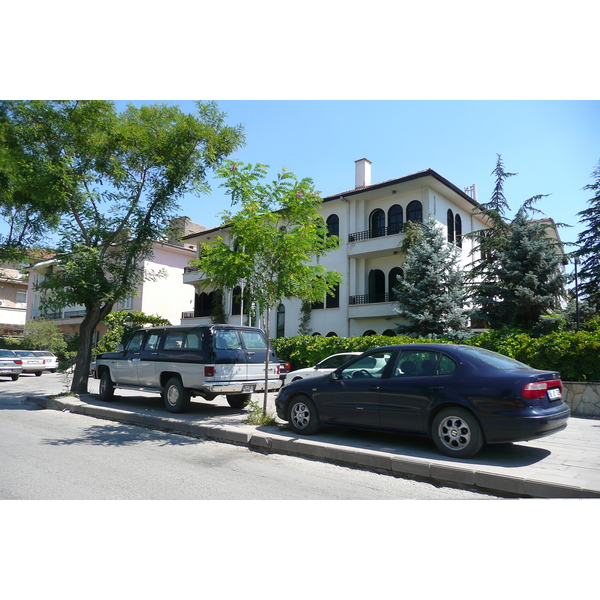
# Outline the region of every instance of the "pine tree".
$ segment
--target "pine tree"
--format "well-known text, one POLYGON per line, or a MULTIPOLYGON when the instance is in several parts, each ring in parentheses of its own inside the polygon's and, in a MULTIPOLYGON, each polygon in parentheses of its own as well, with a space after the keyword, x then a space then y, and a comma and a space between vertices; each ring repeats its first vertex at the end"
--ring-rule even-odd
POLYGON ((592 191, 596 195, 587 201, 590 207, 576 214, 581 217, 581 222, 587 225, 586 229, 578 235, 578 249, 575 254, 581 260, 579 271, 579 292, 594 309, 596 313, 600 313, 600 160, 592 176, 596 180, 591 184, 587 185, 582 189, 592 191))
POLYGON ((466 294, 463 275, 460 268, 458 250, 446 241, 444 233, 433 216, 429 215, 422 227, 422 234, 408 250, 404 266, 405 278, 399 279, 395 294, 399 304, 395 311, 401 318, 407 319, 407 323, 397 324, 397 332, 405 335, 437 338, 444 337, 460 340, 466 338, 468 316, 465 310, 466 294))
POLYGON ((562 258, 551 238, 547 234, 546 229, 548 225, 541 221, 531 221, 528 208, 522 207, 511 224, 506 244, 498 253, 496 262, 489 266, 487 279, 477 286, 473 298, 476 307, 472 316, 488 322, 492 328, 498 329, 507 326, 530 329, 537 324, 543 315, 559 308, 559 299, 565 295, 564 287, 566 278, 560 269, 562 258))

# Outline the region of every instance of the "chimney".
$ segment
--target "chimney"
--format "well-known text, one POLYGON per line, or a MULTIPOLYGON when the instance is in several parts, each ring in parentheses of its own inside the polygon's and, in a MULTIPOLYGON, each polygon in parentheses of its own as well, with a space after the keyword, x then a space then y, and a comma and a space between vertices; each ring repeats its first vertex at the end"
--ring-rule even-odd
POLYGON ((355 161, 355 189, 371 185, 371 161, 365 158, 355 161))

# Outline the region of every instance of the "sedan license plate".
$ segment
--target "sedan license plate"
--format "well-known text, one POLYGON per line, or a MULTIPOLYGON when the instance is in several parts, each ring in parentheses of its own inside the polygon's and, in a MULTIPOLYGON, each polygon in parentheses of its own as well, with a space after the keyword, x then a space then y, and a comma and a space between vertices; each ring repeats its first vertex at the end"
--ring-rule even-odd
POLYGON ((559 388, 552 388, 548 390, 548 396, 550 400, 555 400, 560 399, 563 397, 559 388))
POLYGON ((253 393, 254 391, 255 386, 252 384, 246 384, 248 385, 243 385, 242 389, 242 393, 253 393))
POLYGON ((0 369, 0 374, 10 373, 13 372, 9 369, 0 369))

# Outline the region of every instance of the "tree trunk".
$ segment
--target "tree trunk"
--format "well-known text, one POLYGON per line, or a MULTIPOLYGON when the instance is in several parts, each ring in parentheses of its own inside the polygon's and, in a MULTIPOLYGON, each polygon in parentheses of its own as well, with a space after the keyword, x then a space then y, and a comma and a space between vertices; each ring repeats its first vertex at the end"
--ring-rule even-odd
POLYGON ((93 334, 97 326, 102 320, 112 309, 112 304, 103 306, 99 304, 87 308, 85 316, 80 326, 79 333, 79 342, 74 373, 70 391, 76 394, 86 394, 88 391, 89 367, 91 361, 92 353, 93 334))

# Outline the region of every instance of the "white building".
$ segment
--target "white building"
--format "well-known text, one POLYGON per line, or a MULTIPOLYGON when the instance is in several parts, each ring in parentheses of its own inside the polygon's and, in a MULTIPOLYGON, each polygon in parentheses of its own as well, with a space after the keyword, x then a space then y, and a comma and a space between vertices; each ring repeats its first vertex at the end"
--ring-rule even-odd
MULTIPOLYGON (((404 257, 400 247, 405 237, 405 226, 408 221, 421 221, 431 212, 445 229, 449 241, 461 250, 463 268, 471 262, 472 241, 464 237, 467 233, 487 228, 482 218, 475 215, 476 197, 475 186, 471 186, 469 195, 431 169, 376 184, 371 184, 371 160, 356 160, 354 189, 324 198, 320 211, 331 233, 339 236, 339 248, 323 257, 320 262, 329 269, 342 273, 342 283, 334 296, 329 296, 311 310, 309 328, 313 334, 351 337, 374 333, 394 335, 395 323, 398 319, 394 311, 395 303, 392 290, 402 269, 404 257)), ((195 309, 182 313, 183 324, 207 323, 211 321, 213 292, 202 286, 204 275, 193 268, 187 268, 183 278, 184 282, 195 287, 195 309)), ((278 337, 299 335, 302 304, 297 299, 283 300, 270 325, 270 331, 278 337)), ((229 323, 240 323, 239 290, 223 290, 224 306, 229 323)), ((214 241, 218 235, 227 241, 228 229, 219 227, 186 236, 184 240, 197 246, 214 241)))
MULTIPOLYGON (((168 320, 173 324, 179 324, 182 310, 187 307, 193 307, 194 291, 182 281, 184 269, 196 255, 196 248, 189 243, 158 241, 153 244, 153 256, 143 261, 143 267, 146 272, 161 273, 162 276, 146 281, 139 285, 135 293, 124 302, 114 306, 113 310, 127 309, 152 315, 157 315, 168 320)), ((59 312, 49 313, 41 310, 41 294, 35 287, 43 278, 47 269, 53 268, 55 264, 52 259, 35 264, 30 268, 29 287, 27 305, 27 319, 43 318, 52 320, 66 333, 72 335, 78 332, 85 313, 85 306, 69 306, 59 312)), ((107 332, 106 324, 102 323, 98 326, 95 336, 95 343, 107 332)), ((190 224, 194 227, 186 231, 196 230, 201 226, 190 224)))
POLYGON ((7 263, 0 266, 0 335, 22 336, 26 319, 26 307, 28 284, 27 276, 17 264, 7 263))

